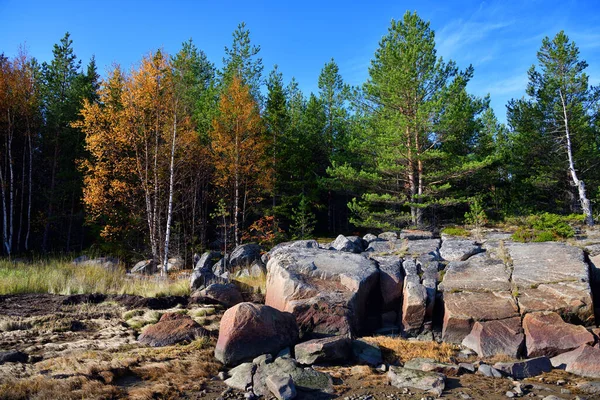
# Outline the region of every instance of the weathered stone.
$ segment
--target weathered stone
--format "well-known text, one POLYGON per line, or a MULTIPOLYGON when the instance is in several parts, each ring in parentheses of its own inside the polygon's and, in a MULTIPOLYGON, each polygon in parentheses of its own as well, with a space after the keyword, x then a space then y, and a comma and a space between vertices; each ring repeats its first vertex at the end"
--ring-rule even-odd
POLYGON ((593 305, 590 286, 587 282, 556 282, 558 283, 540 284, 539 286, 532 288, 519 289, 519 296, 518 294, 520 309, 522 314, 538 311, 554 311, 564 316, 569 320, 574 322, 587 324, 593 321, 593 305))
POLYGON ((591 346, 584 344, 575 349, 558 355, 551 358, 551 362, 554 368, 561 369, 566 369, 567 365, 571 363, 577 359, 583 352, 587 350, 591 346))
POLYGON ((407 247, 407 241, 395 239, 396 240, 386 240, 378 239, 369 243, 365 251, 379 255, 391 255, 402 256, 406 253, 407 247))
POLYGON ((135 264, 131 271, 132 274, 138 274, 151 275, 157 272, 158 271, 157 264, 153 260, 149 259, 150 260, 144 260, 139 262, 135 264))
POLYGON ((460 370, 464 372, 465 371, 470 373, 474 373, 475 371, 475 365, 472 363, 468 363, 462 362, 458 364, 458 366, 460 369, 460 370))
POLYGON ((556 368, 564 369, 568 372, 581 376, 591 378, 600 378, 600 348, 590 346, 586 344, 570 352, 562 354, 551 359, 552 365, 556 368))
POLYGON ((251 243, 249 244, 243 244, 236 247, 235 248, 230 255, 229 260, 229 266, 232 268, 241 268, 249 266, 255 261, 260 260, 261 256, 261 250, 260 246, 256 244, 251 243))
POLYGON ((534 310, 551 310, 560 312, 566 319, 580 321, 587 325, 594 323, 594 316, 589 279, 588 265, 585 263, 583 250, 563 243, 551 242, 543 243, 529 243, 523 244, 511 243, 506 246, 512 260, 513 268, 512 278, 519 292, 519 303, 523 305, 521 312, 525 313, 534 310), (524 303, 520 302, 522 296, 524 303))
POLYGON ((253 382, 253 375, 257 367, 251 362, 247 362, 239 365, 234 368, 230 369, 228 373, 229 378, 223 381, 229 387, 242 391, 246 391, 248 387, 251 387, 253 382))
POLYGON ((342 336, 336 336, 325 338, 312 340, 295 345, 295 357, 298 362, 305 365, 320 364, 333 364, 347 361, 350 355, 350 339, 342 336))
POLYGON ((440 256, 439 251, 441 241, 438 239, 425 239, 421 240, 413 240, 405 241, 407 246, 405 251, 406 257, 411 257, 420 261, 421 262, 431 261, 436 260, 440 260, 440 256))
POLYGON ((404 367, 406 368, 429 372, 436 372, 441 373, 447 376, 457 376, 460 370, 459 366, 453 364, 438 362, 430 358, 415 358, 405 362, 404 367))
POLYGON ((552 370, 552 365, 550 361, 547 357, 539 357, 512 362, 502 362, 494 364, 494 368, 516 379, 523 379, 539 375, 545 372, 548 372, 552 370))
POLYGON ((218 283, 221 279, 216 276, 211 269, 207 270, 205 269, 193 270, 190 280, 190 287, 192 291, 198 289, 202 289, 214 283, 218 283))
POLYGON ((502 376, 501 372, 499 371, 495 368, 489 365, 485 364, 480 364, 477 371, 477 374, 483 375, 489 377, 497 378, 501 378, 502 376))
POLYGON ((375 256, 371 258, 378 262, 380 273, 380 289, 383 301, 382 310, 398 310, 402 299, 403 282, 404 276, 402 265, 402 260, 396 256, 375 256))
POLYGON ((546 356, 551 357, 576 348, 584 344, 593 344, 595 339, 593 335, 582 326, 578 326, 565 323, 558 313, 550 312, 536 312, 527 314, 523 319, 523 328, 525 332, 527 353, 528 357, 546 356))
POLYGON ((378 235, 379 240, 380 239, 389 241, 393 241, 398 239, 398 234, 395 232, 384 232, 378 235))
POLYGON ((394 366, 390 366, 390 369, 387 374, 390 384, 398 388, 410 388, 422 390, 429 392, 439 397, 442 393, 445 387, 445 376, 442 374, 434 372, 427 372, 394 366))
POLYGON ((367 245, 368 244, 379 239, 376 235, 369 233, 363 236, 364 243, 365 241, 367 245))
POLYGON ((269 375, 266 379, 266 384, 271 393, 279 400, 293 400, 296 396, 296 389, 293 381, 290 374, 286 374, 285 376, 275 375, 269 375))
POLYGON ((459 291, 492 291, 494 292, 503 291, 511 291, 510 272, 501 261, 488 258, 478 258, 474 260, 451 262, 447 265, 443 280, 439 286, 439 290, 444 292, 459 291))
POLYGON ((418 267, 416 261, 412 259, 407 259, 409 260, 405 260, 402 262, 402 266, 405 276, 418 276, 419 272, 418 267))
POLYGON ((442 335, 442 340, 453 343, 461 343, 466 336, 471 332, 474 321, 481 321, 498 320, 510 318, 518 316, 518 308, 516 303, 509 292, 498 292, 494 293, 480 292, 444 292, 444 317, 442 335))
POLYGON ((379 271, 374 262, 361 255, 341 252, 335 252, 319 249, 288 248, 273 254, 267 266, 268 271, 265 303, 280 310, 290 312, 294 314, 303 333, 315 336, 322 335, 339 335, 358 334, 365 331, 367 318, 367 301, 373 290, 377 290, 379 271))
POLYGON ((355 362, 361 364, 365 364, 373 366, 377 366, 383 362, 382 354, 380 348, 376 344, 370 343, 362 339, 352 340, 352 351, 354 358, 355 362))
POLYGON ((432 320, 434 312, 435 303, 437 291, 437 280, 433 279, 425 278, 422 283, 426 290, 426 305, 425 320, 432 320))
POLYGON ((450 238, 443 241, 439 251, 441 258, 447 261, 465 261, 470 257, 482 251, 482 250, 479 244, 472 240, 459 238, 450 238))
POLYGON ((333 385, 331 377, 327 374, 308 368, 301 368, 294 359, 288 358, 277 358, 272 363, 257 365, 255 371, 253 378, 253 390, 255 394, 262 396, 270 396, 271 391, 268 387, 266 381, 269 376, 275 376, 284 377, 289 375, 294 383, 297 391, 322 391, 330 394, 333 390, 333 385))
POLYGON ((199 260, 195 263, 194 270, 212 270, 212 266, 218 261, 220 260, 222 256, 220 252, 214 251, 208 251, 203 253, 199 260))
POLYGON ((210 285, 204 289, 192 294, 192 297, 197 299, 202 302, 215 303, 221 304, 227 307, 231 307, 239 303, 244 302, 241 293, 235 284, 230 283, 222 284, 215 283, 210 285))
POLYGON ((411 334, 418 333, 422 328, 426 312, 427 300, 427 290, 422 284, 416 283, 407 279, 404 286, 403 293, 402 316, 402 327, 405 332, 411 334))
POLYGON ((233 365, 245 360, 249 360, 259 355, 267 353, 276 353, 286 347, 294 345, 298 338, 298 328, 293 315, 278 310, 268 306, 245 303, 240 303, 229 309, 224 314, 220 323, 219 335, 215 350, 215 356, 218 360, 227 365, 233 365))
POLYGON ((412 240, 416 240, 433 239, 433 234, 431 231, 417 230, 403 229, 400 234, 399 238, 402 239, 412 240))
POLYGON ((28 354, 20 351, 12 350, 7 351, 0 351, 0 365, 7 363, 26 363, 29 358, 28 354))
POLYGON ((186 315, 178 313, 165 313, 157 323, 144 328, 138 339, 139 342, 154 347, 158 347, 167 346, 182 342, 190 342, 198 338, 208 335, 208 332, 197 323, 190 317, 186 315))
POLYGON ((473 349, 481 357, 491 357, 497 355, 506 355, 513 358, 517 358, 520 354, 523 344, 525 338, 521 326, 521 321, 520 317, 507 318, 509 319, 486 321, 478 321, 474 323, 472 331, 466 336, 462 342, 463 346, 473 349))
POLYGON ((336 239, 332 242, 331 247, 338 251, 348 252, 353 253, 359 253, 363 250, 362 246, 358 246, 355 242, 350 240, 343 235, 338 235, 336 239))

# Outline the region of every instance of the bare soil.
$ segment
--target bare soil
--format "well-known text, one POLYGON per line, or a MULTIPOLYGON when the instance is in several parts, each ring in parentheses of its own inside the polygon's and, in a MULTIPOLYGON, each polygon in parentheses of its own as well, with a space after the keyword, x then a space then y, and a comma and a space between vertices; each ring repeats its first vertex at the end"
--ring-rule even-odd
MULTIPOLYGON (((223 367, 213 356, 215 337, 209 337, 186 344, 157 348, 145 347, 136 341, 140 328, 134 329, 128 323, 127 314, 148 314, 152 310, 160 312, 185 310, 209 330, 216 331, 222 310, 217 307, 191 303, 184 297, 145 298, 134 296, 79 295, 74 296, 40 295, 17 295, 13 296, 0 296, 0 351, 14 350, 29 354, 29 362, 0 364, 0 399, 244 399, 244 394, 227 388, 216 376, 223 367)), ((388 385, 385 373, 372 369, 352 370, 351 366, 317 368, 332 374, 335 391, 332 395, 320 393, 300 393, 300 399, 326 399, 365 400, 422 399, 432 395, 416 390, 402 390, 388 385)), ((442 397, 449 399, 507 399, 505 393, 514 387, 512 380, 487 378, 480 375, 466 374, 456 377, 449 377, 442 397)), ((593 395, 579 393, 576 386, 579 382, 588 381, 560 371, 554 372, 525 381, 526 397, 543 397, 553 395, 563 399, 574 399, 578 394, 583 398, 593 399, 593 395)))

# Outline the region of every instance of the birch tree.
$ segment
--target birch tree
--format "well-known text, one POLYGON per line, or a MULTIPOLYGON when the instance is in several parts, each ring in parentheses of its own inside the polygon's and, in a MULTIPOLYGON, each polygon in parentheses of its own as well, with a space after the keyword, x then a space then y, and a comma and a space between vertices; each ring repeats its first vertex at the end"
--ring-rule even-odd
MULTIPOLYGON (((590 226, 594 225, 591 203, 587 195, 585 183, 581 176, 576 158, 576 142, 585 136, 590 127, 593 104, 597 99, 597 94, 595 90, 589 87, 588 75, 584 72, 588 65, 585 61, 579 59, 579 48, 572 42, 562 30, 551 40, 547 37, 543 39, 541 47, 537 54, 539 69, 534 66, 528 71, 529 79, 527 91, 541 119, 539 127, 544 133, 552 138, 562 151, 565 168, 577 193, 581 210, 585 216, 585 222, 590 226)), ((560 159, 555 161, 560 163, 560 159)))

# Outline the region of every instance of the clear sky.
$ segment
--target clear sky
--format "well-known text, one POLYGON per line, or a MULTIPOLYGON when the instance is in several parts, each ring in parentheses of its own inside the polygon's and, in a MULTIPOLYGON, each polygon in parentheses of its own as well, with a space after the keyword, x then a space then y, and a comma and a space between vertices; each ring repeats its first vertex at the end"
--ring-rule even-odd
POLYGON ((173 55, 183 42, 191 37, 217 66, 221 65, 224 46, 230 46, 232 33, 240 21, 245 21, 251 33, 252 41, 260 46, 266 75, 277 63, 287 82, 294 75, 305 94, 318 90, 317 79, 323 64, 333 57, 339 65, 341 74, 347 83, 357 86, 367 79, 369 62, 392 19, 401 19, 406 10, 417 11, 421 18, 429 21, 436 34, 438 54, 456 61, 461 69, 473 64, 476 74, 469 86, 470 92, 479 95, 491 94, 493 108, 501 121, 505 120, 505 105, 509 99, 523 96, 527 80, 526 70, 536 61, 536 53, 544 36, 552 36, 563 29, 581 50, 581 58, 587 60, 590 66, 587 71, 593 84, 600 84, 600 0, 572 0, 412 1, 286 1, 191 1, 116 1, 0 0, 0 52, 13 57, 20 44, 25 44, 30 54, 41 61, 50 61, 52 48, 68 30, 71 34, 75 52, 84 64, 95 54, 101 74, 115 62, 127 68, 138 62, 143 55, 160 47, 173 55))

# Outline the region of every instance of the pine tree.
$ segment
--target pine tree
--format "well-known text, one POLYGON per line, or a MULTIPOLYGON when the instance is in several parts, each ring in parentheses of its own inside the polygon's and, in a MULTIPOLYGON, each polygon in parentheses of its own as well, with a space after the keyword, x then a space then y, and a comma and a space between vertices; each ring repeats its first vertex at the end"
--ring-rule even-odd
MULTIPOLYGON (((593 104, 598 98, 597 91, 589 87, 588 77, 585 71, 587 63, 579 58, 579 50, 562 30, 551 40, 547 37, 543 39, 541 47, 537 54, 539 69, 533 66, 528 70, 529 82, 527 88, 529 99, 513 100, 509 105, 508 119, 515 131, 515 141, 521 144, 517 149, 527 164, 533 155, 541 167, 532 174, 538 181, 555 182, 554 189, 562 183, 564 188, 571 193, 574 186, 579 202, 579 209, 584 213, 587 225, 594 225, 591 203, 587 194, 582 172, 579 168, 579 163, 586 163, 585 159, 579 159, 578 155, 590 142, 594 142, 592 131, 593 104), (572 186, 570 189, 564 178, 566 172, 572 186)), ((586 158, 594 155, 588 153, 586 158)))

